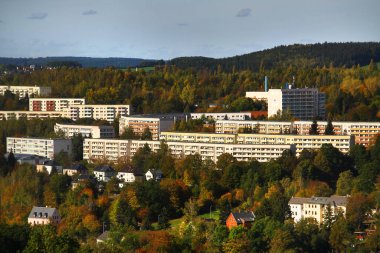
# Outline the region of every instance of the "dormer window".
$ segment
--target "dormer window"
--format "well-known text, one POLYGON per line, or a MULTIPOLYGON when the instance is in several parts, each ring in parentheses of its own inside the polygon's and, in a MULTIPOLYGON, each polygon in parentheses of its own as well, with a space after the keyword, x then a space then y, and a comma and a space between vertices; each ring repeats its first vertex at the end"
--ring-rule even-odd
POLYGON ((34 212, 34 217, 37 217, 37 212, 34 212))
POLYGON ((42 212, 40 212, 39 215, 40 219, 42 216, 42 212))
POLYGON ((48 213, 45 213, 45 218, 49 217, 48 216, 48 213))

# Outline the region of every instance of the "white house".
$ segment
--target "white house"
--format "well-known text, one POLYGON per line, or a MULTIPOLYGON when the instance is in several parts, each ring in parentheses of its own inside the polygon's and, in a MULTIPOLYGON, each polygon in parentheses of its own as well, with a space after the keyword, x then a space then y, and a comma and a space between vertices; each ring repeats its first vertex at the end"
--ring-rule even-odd
POLYGON ((49 224, 56 225, 60 223, 61 219, 60 215, 57 209, 56 208, 44 207, 38 207, 34 206, 30 213, 28 217, 28 222, 31 226, 38 225, 44 225, 49 224))
POLYGON ((145 173, 145 177, 147 181, 150 180, 154 180, 158 181, 162 179, 163 175, 162 171, 160 170, 150 169, 145 173))
POLYGON ((289 202, 290 209, 292 217, 293 218, 295 222, 299 222, 303 216, 303 204, 309 200, 309 198, 296 197, 292 197, 289 202))
POLYGON ((41 164, 38 164, 36 167, 36 171, 39 172, 43 172, 45 171, 50 175, 53 171, 62 172, 62 166, 58 164, 54 161, 52 159, 41 164))
POLYGON ((130 165, 127 165, 121 170, 117 173, 117 177, 121 182, 119 185, 120 189, 121 188, 123 187, 125 183, 132 183, 137 181, 141 182, 143 180, 144 176, 144 174, 138 169, 137 169, 130 165))
POLYGON ((107 182, 116 174, 114 170, 111 166, 107 165, 101 165, 103 166, 99 166, 94 169, 94 174, 97 180, 101 182, 107 182))

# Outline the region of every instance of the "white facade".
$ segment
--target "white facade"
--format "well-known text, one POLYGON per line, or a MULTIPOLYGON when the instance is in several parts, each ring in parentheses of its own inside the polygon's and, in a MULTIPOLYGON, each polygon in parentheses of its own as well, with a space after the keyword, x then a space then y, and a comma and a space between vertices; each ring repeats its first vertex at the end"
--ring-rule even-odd
POLYGON ((325 118, 325 94, 320 92, 315 88, 298 88, 296 89, 271 89, 267 92, 246 92, 246 97, 258 100, 263 100, 267 101, 268 105, 268 117, 275 115, 279 111, 284 111, 289 109, 293 116, 298 119, 303 120, 309 120, 318 117, 325 118))
POLYGON ((11 119, 15 119, 17 120, 21 118, 25 118, 29 120, 39 118, 39 119, 56 118, 68 118, 69 116, 67 112, 62 112, 48 111, 42 112, 44 111, 0 111, 0 120, 4 120, 3 119, 7 120, 11 119))
MULTIPOLYGON (((227 120, 217 120, 215 126, 215 132, 218 133, 235 134, 244 129, 257 129, 259 134, 274 134, 295 133, 301 135, 308 135, 313 121, 276 122, 274 121, 255 121, 251 120, 247 121, 227 120)), ((375 140, 380 133, 380 122, 349 122, 336 121, 332 122, 335 135, 353 135, 355 138, 355 143, 364 145, 366 147, 370 146, 375 140)), ((319 121, 317 122, 320 135, 324 135, 327 124, 327 121, 319 121)))
POLYGON ((68 114, 70 119, 76 120, 80 118, 92 118, 98 120, 106 120, 112 123, 116 118, 124 116, 128 116, 130 113, 130 105, 77 105, 75 106, 71 106, 68 110, 68 114))
POLYGON ((13 93, 20 97, 18 98, 24 98, 27 94, 30 98, 30 96, 49 96, 51 93, 51 87, 35 86, 0 86, 0 95, 4 95, 7 90, 11 91, 13 93))
POLYGON ((346 213, 346 207, 348 200, 348 196, 338 196, 334 195, 330 197, 320 197, 302 198, 292 197, 289 202, 289 205, 292 212, 292 217, 296 223, 303 218, 307 218, 314 219, 318 224, 322 224, 325 220, 326 214, 328 210, 328 206, 330 206, 331 214, 333 216, 337 215, 340 211, 344 216, 346 213))
POLYGON ((96 168, 95 168, 93 172, 96 179, 100 182, 107 182, 111 180, 111 178, 115 176, 116 175, 115 171, 109 166, 105 165, 104 166, 100 166, 96 168))
POLYGON ((229 113, 191 113, 191 119, 200 119, 203 117, 207 118, 205 119, 222 120, 244 120, 251 119, 251 113, 249 112, 243 112, 233 113, 227 112, 229 113))
POLYGON ((265 134, 269 134, 292 133, 292 122, 270 121, 266 121, 250 120, 246 121, 228 120, 218 120, 215 124, 215 132, 218 133, 232 134, 236 134, 243 131, 244 129, 248 129, 257 130, 257 133, 265 134))
POLYGON ((354 137, 346 135, 287 135, 253 134, 238 134, 237 139, 237 143, 242 144, 268 144, 272 145, 281 144, 294 144, 296 149, 296 155, 299 156, 301 152, 305 149, 312 150, 316 150, 320 149, 323 144, 332 144, 333 147, 337 148, 340 152, 344 153, 348 153, 351 146, 355 144, 354 137))
POLYGON ((85 99, 75 98, 32 98, 30 99, 29 100, 29 111, 63 111, 67 109, 71 106, 78 105, 84 105, 85 103, 85 99))
MULTIPOLYGON (((176 158, 182 158, 188 155, 200 154, 203 160, 209 159, 216 162, 219 156, 224 153, 228 153, 234 156, 240 161, 246 161, 254 159, 260 162, 265 162, 280 157, 285 150, 294 150, 294 145, 286 144, 277 145, 253 144, 230 144, 208 143, 198 143, 176 142, 166 142, 172 155, 176 158)), ((112 161, 116 161, 121 157, 133 157, 139 148, 143 148, 146 143, 154 153, 160 149, 160 141, 127 140, 88 139, 85 139, 83 148, 85 160, 98 159, 106 158, 112 161)))
POLYGON ((49 225, 47 224, 57 225, 60 223, 61 219, 60 215, 57 209, 56 208, 44 207, 33 207, 33 208, 28 217, 28 223, 30 226, 41 225, 49 225))
POLYGON ((76 133, 76 135, 80 134, 84 137, 99 138, 114 138, 115 134, 113 126, 105 126, 107 125, 100 126, 80 125, 66 124, 62 124, 56 123, 54 127, 54 129, 55 133, 62 132, 66 135, 65 136, 70 138, 74 136, 76 133))
POLYGON ((214 143, 229 143, 231 144, 236 143, 236 135, 232 134, 226 134, 204 133, 200 133, 178 132, 161 132, 160 136, 160 140, 168 141, 185 142, 193 142, 214 143))
POLYGON ((72 144, 71 140, 63 139, 55 139, 33 138, 27 138, 7 137, 7 152, 12 152, 16 154, 29 154, 42 156, 50 159, 54 159, 54 155, 58 154, 60 152, 67 152, 70 156, 72 152, 72 144))

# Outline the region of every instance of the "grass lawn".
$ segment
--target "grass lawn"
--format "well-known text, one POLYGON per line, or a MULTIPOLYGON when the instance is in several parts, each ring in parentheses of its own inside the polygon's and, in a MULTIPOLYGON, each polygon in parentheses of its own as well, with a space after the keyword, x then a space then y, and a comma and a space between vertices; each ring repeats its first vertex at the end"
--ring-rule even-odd
MULTIPOLYGON (((181 224, 184 219, 184 217, 181 217, 181 218, 170 220, 169 222, 171 226, 171 228, 176 228, 181 224)), ((219 211, 217 210, 211 212, 211 219, 219 220, 219 211)), ((205 219, 209 219, 210 217, 210 213, 206 213, 204 214, 198 215, 197 218, 205 219)), ((158 223, 156 222, 157 223, 153 223, 152 226, 155 229, 157 229, 158 223)))

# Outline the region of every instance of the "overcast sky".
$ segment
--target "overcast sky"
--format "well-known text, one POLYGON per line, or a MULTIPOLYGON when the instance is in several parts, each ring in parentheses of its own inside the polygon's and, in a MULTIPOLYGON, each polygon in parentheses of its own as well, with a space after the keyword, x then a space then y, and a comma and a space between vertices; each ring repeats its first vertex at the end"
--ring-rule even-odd
POLYGON ((224 57, 247 53, 286 44, 303 43, 361 41, 380 41, 380 0, 134 0, 0 0, 0 56, 5 57, 83 56, 100 57, 131 57, 151 59, 169 59, 180 56, 195 56, 224 57))

